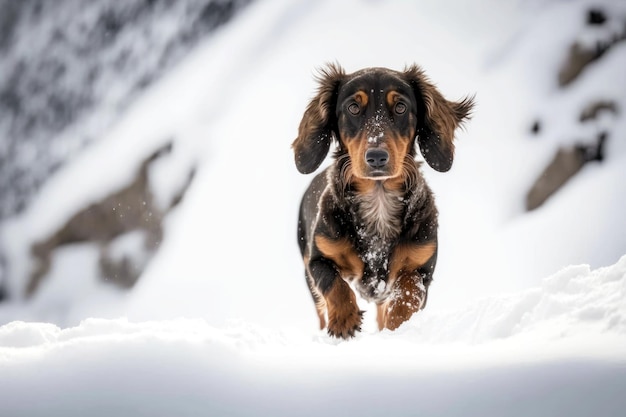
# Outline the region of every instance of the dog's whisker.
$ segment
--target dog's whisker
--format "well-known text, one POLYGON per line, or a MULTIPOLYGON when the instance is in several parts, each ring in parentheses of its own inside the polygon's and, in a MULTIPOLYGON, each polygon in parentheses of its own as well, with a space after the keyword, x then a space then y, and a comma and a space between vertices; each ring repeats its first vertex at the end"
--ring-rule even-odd
POLYGON ((416 163, 412 156, 406 155, 402 163, 403 167, 404 175, 405 180, 404 181, 405 189, 411 189, 417 184, 419 173, 416 163))
POLYGON ((337 159, 337 164, 340 168, 339 174, 340 178, 342 193, 346 190, 352 181, 352 162, 349 156, 350 155, 346 153, 341 155, 337 159))

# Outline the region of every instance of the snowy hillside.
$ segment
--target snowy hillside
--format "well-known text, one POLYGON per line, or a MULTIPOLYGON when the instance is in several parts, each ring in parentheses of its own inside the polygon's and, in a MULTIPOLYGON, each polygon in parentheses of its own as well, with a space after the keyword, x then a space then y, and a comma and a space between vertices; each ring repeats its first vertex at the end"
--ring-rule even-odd
POLYGON ((249 0, 187 0, 180 2, 157 0, 134 0, 130 3, 105 0, 64 0, 52 2, 44 0, 0 0, 0 139, 0 219, 23 210, 47 177, 88 144, 100 138, 102 130, 108 129, 137 96, 166 72, 206 35, 229 21, 249 0))
MULTIPOLYGON (((617 41, 566 86, 559 86, 559 72, 574 41, 587 45, 616 38, 626 26, 625 2, 592 2, 610 18, 601 26, 587 24, 588 1, 451 2, 266 0, 254 2, 192 52, 188 58, 140 96, 105 135, 49 179, 25 212, 2 223, 0 242, 6 258, 0 274, 10 299, 0 305, 0 400, 9 415, 218 415, 513 415, 621 415, 626 403, 626 216, 626 140, 626 42, 617 41), (303 111, 315 90, 314 69, 327 61, 338 61, 350 72, 369 65, 399 69, 416 61, 450 100, 475 93, 478 105, 473 119, 458 136, 455 165, 446 175, 424 169, 440 210, 440 254, 427 308, 396 332, 376 332, 373 311, 366 311, 364 331, 351 341, 337 341, 316 330, 317 318, 305 284, 295 235, 298 201, 311 178, 297 173, 290 147, 303 111), (53 233, 80 209, 111 194, 130 181, 144 158, 170 141, 173 152, 149 170, 157 202, 171 200, 192 166, 198 169, 181 202, 164 218, 162 242, 132 290, 122 290, 99 277, 99 246, 93 242, 64 245, 53 251, 50 270, 30 300, 22 297, 32 265, 31 246, 53 233), (559 146, 591 142, 599 132, 608 132, 605 161, 589 164, 537 210, 524 212, 524 196, 559 146), (578 117, 590 102, 611 101, 616 109, 587 124, 578 117)), ((110 250, 125 249, 134 236, 125 234, 110 250)))

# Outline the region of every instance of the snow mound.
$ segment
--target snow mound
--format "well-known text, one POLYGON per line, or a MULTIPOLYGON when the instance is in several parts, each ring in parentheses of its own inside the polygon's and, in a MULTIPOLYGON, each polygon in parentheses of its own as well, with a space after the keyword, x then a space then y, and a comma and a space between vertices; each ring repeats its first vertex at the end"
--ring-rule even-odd
POLYGON ((219 329, 198 318, 134 323, 126 319, 87 319, 75 327, 63 329, 48 323, 13 322, 0 327, 0 400, 7 415, 49 416, 60 415, 135 415, 139 412, 153 416, 226 414, 231 415, 336 415, 348 412, 369 416, 414 410, 431 415, 477 415, 487 413, 502 415, 587 415, 594 410, 602 415, 616 415, 626 404, 620 388, 626 383, 626 255, 616 265, 591 271, 588 266, 571 266, 544 280, 543 285, 514 295, 487 298, 457 311, 419 314, 397 332, 364 332, 351 341, 334 340, 322 333, 290 328, 276 329, 262 328, 239 320, 219 329), (22 397, 27 391, 34 400, 28 402, 22 397))
POLYGON ((608 336, 618 335, 622 338, 626 333, 626 256, 623 256, 615 265, 591 271, 589 265, 569 266, 543 280, 542 285, 519 293, 483 299, 466 308, 450 313, 425 311, 421 320, 414 322, 414 328, 410 331, 418 331, 422 339, 434 342, 451 342, 459 339, 466 343, 477 344, 500 339, 531 340, 537 337, 547 342, 569 339, 580 339, 590 343, 608 336))

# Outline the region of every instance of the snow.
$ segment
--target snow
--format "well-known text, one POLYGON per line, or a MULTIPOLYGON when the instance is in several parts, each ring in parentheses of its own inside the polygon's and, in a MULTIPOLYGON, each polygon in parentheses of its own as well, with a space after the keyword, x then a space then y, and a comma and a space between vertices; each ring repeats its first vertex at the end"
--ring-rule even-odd
MULTIPOLYGON (((97 248, 86 244, 65 247, 54 254, 52 271, 33 300, 0 303, 0 401, 4 416, 57 415, 363 415, 621 415, 626 404, 626 226, 624 185, 626 181, 626 118, 621 114, 600 121, 610 132, 605 163, 588 166, 557 195, 531 214, 523 211, 523 195, 558 145, 591 138, 598 125, 580 127, 576 117, 590 98, 609 98, 626 110, 625 45, 617 45, 567 89, 557 89, 557 70, 572 39, 589 37, 581 19, 589 1, 503 2, 482 0, 472 7, 466 3, 357 1, 333 2, 269 0, 252 4, 143 95, 106 135, 50 180, 26 213, 2 225, 0 243, 24 277, 30 244, 50 232, 86 203, 102 198, 129 180, 145 156, 172 139, 173 155, 154 168, 159 203, 166 204, 194 165, 199 169, 182 203, 166 219, 163 243, 134 288, 124 293, 96 277, 97 248), (446 174, 423 170, 441 211, 439 260, 426 309, 396 331, 377 332, 373 306, 365 304, 364 331, 351 341, 334 340, 316 329, 317 317, 306 286, 295 236, 299 199, 312 177, 297 174, 290 145, 307 102, 315 92, 314 68, 336 60, 350 72, 369 65, 400 69, 416 60, 450 100, 477 93, 475 116, 458 135, 455 166, 446 174), (545 127, 537 138, 528 134, 531 122, 539 116, 545 127)), ((123 237, 112 249, 136 245, 138 235, 123 237)), ((626 11, 622 3, 600 2, 621 17, 626 11)), ((25 283, 11 280, 7 289, 14 295, 25 283)))
POLYGON ((0 327, 0 381, 3 409, 13 416, 64 415, 173 415, 286 415, 353 414, 370 416, 383 414, 468 415, 590 415, 619 415, 626 403, 622 390, 626 381, 626 301, 626 256, 613 266, 591 271, 588 266, 571 266, 544 280, 543 285, 520 294, 486 299, 468 309, 448 312, 426 310, 422 316, 395 332, 366 331, 351 342, 341 342, 301 329, 264 328, 239 320, 217 328, 201 318, 137 322, 88 318, 77 326, 62 329, 50 323, 13 322, 0 327))

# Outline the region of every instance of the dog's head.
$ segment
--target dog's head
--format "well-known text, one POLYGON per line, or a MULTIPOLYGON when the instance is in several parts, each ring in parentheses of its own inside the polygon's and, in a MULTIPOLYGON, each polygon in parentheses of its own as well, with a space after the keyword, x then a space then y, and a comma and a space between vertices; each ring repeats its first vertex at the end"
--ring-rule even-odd
POLYGON ((298 136, 293 143, 296 165, 299 171, 306 174, 315 171, 328 154, 333 137, 338 143, 338 155, 349 155, 352 174, 358 178, 378 180, 401 177, 403 170, 405 158, 415 158, 417 143, 426 162, 437 171, 445 172, 451 168, 454 154, 454 132, 470 114, 473 106, 473 99, 468 97, 458 102, 447 101, 417 65, 410 66, 402 72, 381 68, 369 68, 347 75, 341 67, 331 64, 320 71, 318 93, 309 103, 299 127, 298 136))

